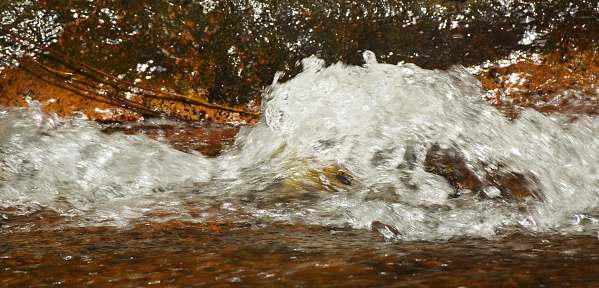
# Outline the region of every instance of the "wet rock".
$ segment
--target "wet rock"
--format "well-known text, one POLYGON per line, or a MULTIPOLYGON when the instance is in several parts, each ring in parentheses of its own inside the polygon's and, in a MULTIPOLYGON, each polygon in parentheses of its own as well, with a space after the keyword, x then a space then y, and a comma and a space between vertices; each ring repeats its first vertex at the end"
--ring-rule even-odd
MULTIPOLYGON (((383 63, 410 62, 428 69, 444 69, 454 64, 461 64, 469 68, 483 83, 487 99, 509 114, 524 106, 536 108, 548 113, 562 109, 583 113, 596 113, 596 96, 587 97, 587 92, 596 90, 598 59, 596 51, 599 28, 595 2, 586 0, 549 2, 543 1, 501 1, 391 0, 374 2, 360 1, 272 1, 260 2, 232 1, 144 1, 74 0, 67 5, 58 1, 3 1, 0 5, 6 16, 0 26, 40 42, 116 77, 145 86, 182 93, 199 89, 209 101, 234 105, 259 100, 264 88, 271 83, 277 71, 286 72, 283 81, 300 72, 299 59, 315 54, 329 64, 340 61, 356 65, 362 64, 361 51, 372 50, 383 63), (571 108, 589 102, 594 103, 581 109, 571 108), (524 80, 509 82, 519 77, 524 80), (581 93, 570 93, 572 88, 581 93)), ((22 60, 23 50, 53 70, 78 74, 82 72, 69 66, 69 61, 4 36, 0 37, 3 60, 0 66, 9 67, 22 60)), ((57 104, 47 105, 47 110, 67 115, 72 110, 81 111, 92 119, 103 120, 103 115, 94 114, 96 107, 103 111, 105 107, 97 102, 77 99, 81 96, 60 88, 47 88, 34 91, 40 101, 60 98, 57 104)), ((206 119, 224 121, 236 115, 205 116, 202 111, 193 111, 189 105, 173 105, 155 100, 142 103, 148 115, 154 112, 164 117, 173 115, 195 120, 206 119)), ((14 98, 28 90, 17 89, 3 76, 4 88, 18 92, 0 95, 0 105, 15 103, 14 98)), ((115 112, 115 119, 134 119, 141 116, 127 112, 115 112)), ((112 104, 115 111, 123 108, 112 104)), ((91 88, 103 90, 93 83, 91 88)), ((40 69, 30 65, 30 70, 40 69)))
POLYGON ((501 167, 504 165, 499 165, 499 167, 494 169, 484 169, 487 171, 486 178, 487 185, 496 189, 500 192, 501 197, 509 201, 522 201, 529 197, 537 198, 541 198, 542 194, 534 188, 534 177, 530 175, 525 175, 521 173, 510 171, 508 167, 501 167))
MULTIPOLYGON (((523 108, 532 108, 545 114, 560 113, 575 118, 580 115, 599 115, 599 109, 595 108, 599 105, 598 83, 596 77, 591 75, 599 72, 598 65, 591 63, 584 64, 587 70, 581 72, 572 70, 560 65, 552 64, 538 64, 528 60, 520 59, 509 65, 502 67, 495 67, 487 69, 479 74, 484 93, 484 97, 487 101, 501 110, 510 118, 515 118, 523 108)), ((588 61, 593 59, 578 59, 582 61, 588 61)))
POLYGON ((181 122, 176 122, 161 124, 145 123, 141 122, 130 124, 118 124, 112 123, 103 125, 102 132, 109 134, 115 133, 134 134, 143 133, 153 139, 167 142, 174 148, 181 151, 188 152, 196 151, 207 157, 214 157, 219 156, 222 150, 232 146, 236 135, 239 130, 238 126, 220 124, 210 125, 198 125, 197 123, 181 122))
POLYGON ((390 241, 396 239, 401 236, 401 233, 394 227, 383 223, 379 221, 373 221, 371 225, 371 229, 376 231, 380 233, 387 241, 390 241))
POLYGON ((283 184, 287 189, 303 191, 307 189, 309 190, 334 192, 338 192, 347 188, 357 183, 358 181, 351 173, 338 165, 332 164, 326 165, 322 168, 323 163, 318 164, 300 161, 295 167, 291 168, 291 172, 289 176, 283 179, 283 184))
POLYGON ((66 89, 48 82, 34 74, 22 69, 13 69, 3 71, 0 75, 0 105, 9 106, 28 106, 24 96, 29 96, 34 99, 43 103, 43 109, 46 111, 56 113, 61 116, 70 116, 77 112, 87 117, 92 120, 100 121, 123 122, 130 122, 139 120, 143 115, 103 101, 91 99, 86 97, 80 93, 66 89))
POLYGON ((454 193, 448 195, 453 198, 458 198, 465 189, 473 191, 479 195, 485 197, 492 197, 499 196, 503 199, 509 201, 522 201, 529 197, 539 198, 540 194, 535 191, 530 175, 526 175, 511 171, 503 165, 497 165, 493 168, 487 167, 482 170, 486 172, 483 178, 477 176, 467 164, 459 151, 452 147, 445 148, 437 144, 431 147, 427 153, 424 165, 426 171, 444 177, 454 188, 454 193), (493 195, 492 191, 498 191, 500 195, 493 195))
POLYGON ((481 191, 484 186, 482 181, 468 168, 462 156, 455 148, 442 148, 440 145, 436 144, 429 149, 426 155, 424 166, 426 171, 435 174, 439 175, 447 179, 454 188, 457 193, 465 189, 481 191))

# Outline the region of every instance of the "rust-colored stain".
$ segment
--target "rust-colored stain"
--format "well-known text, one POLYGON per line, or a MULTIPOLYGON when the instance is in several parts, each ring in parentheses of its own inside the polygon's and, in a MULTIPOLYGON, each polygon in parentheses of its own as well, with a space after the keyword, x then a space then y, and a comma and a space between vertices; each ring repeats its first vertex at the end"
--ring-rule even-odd
MULTIPOLYGON (((141 117, 157 117, 243 124, 254 123, 261 96, 278 71, 284 71, 283 81, 302 71, 297 61, 314 54, 331 63, 339 61, 355 65, 362 64, 361 51, 372 50, 385 63, 411 62, 428 69, 444 69, 454 64, 470 67, 492 62, 476 73, 485 92, 484 97, 511 117, 516 117, 521 107, 530 107, 548 113, 563 111, 584 114, 597 114, 597 88, 599 25, 595 6, 583 0, 554 2, 524 1, 528 5, 506 6, 500 1, 416 1, 395 1, 359 5, 351 1, 328 2, 316 1, 276 1, 258 8, 229 1, 217 1, 212 4, 190 1, 165 1, 129 2, 106 0, 72 0, 68 5, 54 1, 39 1, 28 5, 13 22, 0 28, 19 33, 18 26, 45 11, 53 11, 54 23, 63 27, 52 42, 41 43, 60 53, 37 52, 30 58, 12 59, 21 62, 21 68, 36 74, 37 78, 20 70, 2 69, 0 105, 26 105, 20 98, 27 93, 46 104, 45 110, 65 117, 76 111, 98 121, 135 121, 141 117), (195 100, 250 112, 255 116, 218 109, 210 109, 197 104, 195 100), (501 60, 510 58, 515 54, 523 55, 522 61, 500 64, 501 60), (76 63, 83 63, 106 74, 99 74, 76 63), (159 92, 141 93, 139 86, 159 92), (83 88, 73 93, 73 85, 83 88)), ((11 39, 3 32, 3 45, 24 46, 28 41, 11 39)), ((0 8, 9 11, 15 10, 16 4, 0 3, 0 8)), ((34 37, 29 33, 20 33, 19 37, 34 37)))

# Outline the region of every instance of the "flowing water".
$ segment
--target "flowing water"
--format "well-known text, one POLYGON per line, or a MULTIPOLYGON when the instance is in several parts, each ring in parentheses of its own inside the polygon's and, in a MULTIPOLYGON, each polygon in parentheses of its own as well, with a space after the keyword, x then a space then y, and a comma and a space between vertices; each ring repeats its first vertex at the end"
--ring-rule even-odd
POLYGON ((459 66, 446 71, 422 69, 412 64, 378 64, 373 53, 366 51, 363 66, 336 64, 327 67, 316 56, 303 60, 304 71, 285 83, 274 82, 265 94, 264 114, 256 126, 241 128, 234 141, 215 157, 174 149, 159 135, 153 139, 143 134, 105 133, 103 125, 74 117, 66 119, 41 112, 39 103, 31 100, 28 108, 2 107, 0 111, 0 199, 2 222, 2 274, 8 283, 34 286, 73 284, 93 286, 109 283, 132 286, 156 284, 204 285, 365 286, 375 285, 410 286, 419 285, 482 286, 505 285, 598 284, 592 272, 598 265, 597 241, 599 224, 599 118, 581 115, 574 121, 525 109, 516 119, 510 119, 482 100, 478 81, 459 66), (457 161, 477 184, 458 188, 438 173, 429 173, 427 162, 433 156, 457 161), (337 284, 330 278, 340 277, 337 284))

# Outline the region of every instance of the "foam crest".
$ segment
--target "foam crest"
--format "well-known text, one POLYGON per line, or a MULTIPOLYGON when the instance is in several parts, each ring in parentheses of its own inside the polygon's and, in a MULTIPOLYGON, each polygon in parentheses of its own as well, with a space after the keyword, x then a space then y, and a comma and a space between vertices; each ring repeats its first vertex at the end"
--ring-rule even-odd
POLYGON ((311 165, 315 170, 331 163, 355 176, 357 185, 346 187, 346 193, 332 201, 330 207, 344 207, 342 215, 349 216, 353 225, 366 228, 375 222, 391 226, 404 238, 440 237, 444 238, 465 235, 489 237, 501 230, 524 226, 533 231, 548 231, 552 229, 570 229, 572 216, 582 211, 596 215, 599 183, 597 178, 599 142, 596 118, 587 118, 567 128, 533 110, 525 110, 517 120, 511 121, 482 100, 478 82, 462 68, 456 66, 448 71, 425 70, 410 64, 391 65, 377 63, 372 52, 365 52, 365 66, 349 66, 339 63, 323 69, 320 60, 314 57, 304 60, 303 64, 309 68, 288 82, 272 85, 265 111, 265 121, 241 136, 238 143, 247 154, 259 151, 260 159, 270 159, 267 166, 279 169, 279 178, 292 177, 294 165, 311 165), (446 179, 427 171, 426 163, 435 157, 456 160, 477 184, 460 192, 463 196, 452 200, 455 192, 446 179), (298 164, 297 159, 311 159, 298 164))
MULTIPOLYGON (((533 110, 525 110, 516 120, 508 120, 498 111, 482 100, 478 81, 459 66, 446 71, 426 70, 410 64, 393 65, 377 63, 374 53, 366 52, 364 66, 350 66, 339 63, 326 67, 321 59, 310 57, 303 61, 304 71, 289 81, 272 85, 265 96, 264 116, 256 126, 242 128, 234 145, 214 160, 177 151, 166 145, 141 135, 103 134, 94 123, 79 119, 62 119, 41 112, 34 101, 28 109, 5 107, 0 112, 0 157, 1 169, 0 200, 4 208, 39 205, 95 223, 126 221, 169 210, 170 216, 198 222, 210 213, 236 213, 268 221, 346 226, 379 231, 389 239, 426 240, 478 237, 492 238, 507 233, 594 233, 599 227, 599 119, 582 116, 575 123, 559 123, 533 110), (203 205, 221 207, 211 212, 188 212, 203 205)), ((244 221, 236 216, 230 221, 244 221)))
POLYGON ((144 197, 159 194, 163 191, 169 191, 193 182, 206 181, 210 176, 210 163, 198 155, 186 154, 173 149, 167 145, 150 139, 144 135, 104 134, 95 123, 79 120, 60 119, 54 115, 43 114, 34 101, 28 109, 8 108, 3 109, 0 120, 2 127, 0 146, 1 179, 0 190, 0 201, 5 208, 12 205, 23 206, 42 206, 70 214, 84 214, 92 210, 90 217, 106 217, 121 221, 121 214, 142 215, 141 211, 151 209, 145 206, 144 197))

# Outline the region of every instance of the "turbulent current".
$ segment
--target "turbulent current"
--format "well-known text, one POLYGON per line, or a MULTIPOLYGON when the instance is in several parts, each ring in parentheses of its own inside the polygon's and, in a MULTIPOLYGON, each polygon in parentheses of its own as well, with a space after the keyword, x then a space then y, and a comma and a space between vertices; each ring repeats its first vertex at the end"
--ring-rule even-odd
POLYGON ((366 52, 364 66, 350 66, 339 63, 326 68, 323 61, 314 57, 303 60, 304 71, 285 83, 273 83, 265 94, 264 114, 256 126, 242 128, 233 145, 216 158, 208 158, 196 153, 184 153, 144 135, 104 134, 99 124, 74 117, 65 119, 41 112, 39 103, 31 100, 28 108, 0 107, 0 207, 5 218, 7 214, 29 215, 41 209, 48 209, 63 216, 65 225, 109 225, 126 226, 132 221, 252 221, 374 229, 390 240, 429 240, 471 237, 493 238, 511 233, 592 234, 599 232, 599 121, 597 117, 581 116, 574 122, 545 116, 533 110, 525 110, 515 119, 507 119, 496 109, 483 101, 478 82, 462 68, 457 67, 444 71, 422 69, 410 64, 379 64, 372 53, 366 52), (453 177, 462 178, 460 183, 452 182, 453 177))

